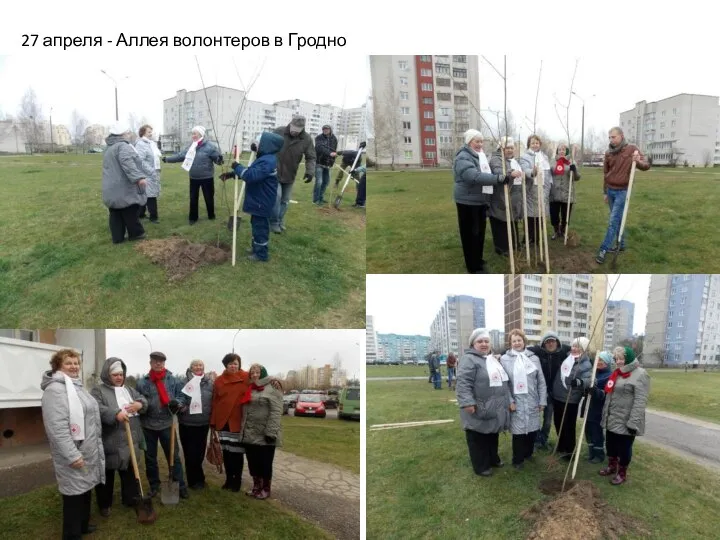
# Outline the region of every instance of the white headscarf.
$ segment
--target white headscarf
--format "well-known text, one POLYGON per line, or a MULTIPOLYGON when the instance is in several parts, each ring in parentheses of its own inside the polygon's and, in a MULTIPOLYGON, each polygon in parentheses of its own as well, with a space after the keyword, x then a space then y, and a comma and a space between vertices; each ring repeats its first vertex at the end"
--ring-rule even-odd
POLYGON ((129 417, 137 416, 137 413, 128 411, 127 408, 133 404, 133 400, 129 392, 125 386, 116 387, 114 389, 118 407, 127 413, 129 417))
POLYGON ((515 360, 513 364, 513 394, 528 394, 528 389, 527 376, 537 370, 536 367, 526 354, 527 350, 517 351, 511 349, 508 353, 510 357, 515 357, 515 360))
POLYGON ((194 161, 198 144, 203 140, 205 132, 205 128, 201 126, 196 126, 192 128, 192 132, 196 132, 201 136, 198 140, 193 142, 188 150, 184 161, 182 167, 184 170, 189 171, 194 161))
POLYGON ((503 382, 509 381, 508 375, 500 363, 492 354, 488 354, 486 358, 486 365, 490 381, 489 386, 492 387, 497 387, 502 386, 503 382))
POLYGON ((191 401, 189 409, 189 414, 202 414, 201 386, 200 384, 204 375, 193 375, 193 378, 189 380, 182 390, 183 393, 191 397, 191 401))
POLYGON ((85 423, 83 406, 72 378, 63 372, 68 399, 69 411, 70 428, 72 439, 76 441, 83 441, 85 438, 85 423))

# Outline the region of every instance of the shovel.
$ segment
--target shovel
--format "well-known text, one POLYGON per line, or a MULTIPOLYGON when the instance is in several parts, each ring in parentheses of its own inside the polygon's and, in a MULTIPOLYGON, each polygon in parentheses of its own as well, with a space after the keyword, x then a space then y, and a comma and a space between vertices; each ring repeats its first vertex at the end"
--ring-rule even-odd
POLYGON ((179 490, 180 492, 179 483, 173 479, 174 469, 174 464, 176 437, 176 431, 175 426, 176 416, 172 414, 173 424, 171 434, 169 458, 168 462, 169 470, 169 476, 168 481, 161 484, 161 500, 164 505, 174 505, 179 504, 179 490))
POLYGON ((132 436, 131 430, 129 422, 125 422, 125 428, 131 455, 131 459, 135 477, 137 483, 139 495, 135 500, 135 509, 138 523, 145 524, 151 524, 156 521, 157 515, 152 506, 152 498, 143 494, 142 486, 132 436))

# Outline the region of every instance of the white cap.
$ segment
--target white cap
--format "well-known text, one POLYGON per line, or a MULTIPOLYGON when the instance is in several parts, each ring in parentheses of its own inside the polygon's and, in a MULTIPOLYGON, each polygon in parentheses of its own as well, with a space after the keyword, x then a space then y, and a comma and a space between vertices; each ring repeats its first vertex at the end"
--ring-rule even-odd
POLYGON ((578 337, 572 341, 572 345, 576 346, 583 350, 583 351, 587 351, 587 349, 589 345, 589 339, 586 337, 578 337))
POLYGON ((116 361, 111 365, 110 370, 110 374, 123 373, 124 373, 123 366, 122 368, 122 364, 120 361, 116 361))
POLYGON ((470 129, 465 132, 464 137, 465 144, 468 144, 473 140, 477 138, 483 139, 483 136, 481 132, 477 130, 473 129, 470 129))
POLYGON ((472 347, 475 341, 479 338, 483 338, 490 339, 490 335, 488 331, 484 328, 478 328, 473 331, 470 337, 469 342, 469 346, 472 347))
POLYGON ((205 131, 206 131, 204 127, 200 126, 196 126, 192 128, 192 132, 197 132, 200 134, 201 138, 204 137, 205 131))
POLYGON ((119 122, 115 124, 110 128, 110 134, 113 135, 121 135, 131 131, 128 125, 124 123, 119 122))

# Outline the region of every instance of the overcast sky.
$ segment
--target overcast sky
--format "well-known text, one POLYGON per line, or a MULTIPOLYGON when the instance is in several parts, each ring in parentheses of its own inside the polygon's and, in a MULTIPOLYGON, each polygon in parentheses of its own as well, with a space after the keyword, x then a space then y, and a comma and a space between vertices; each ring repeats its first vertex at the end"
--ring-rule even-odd
POLYGON ((16 55, 0 56, 0 111, 13 116, 17 114, 24 94, 30 88, 34 89, 46 120, 52 107, 53 123, 70 126, 72 111, 76 109, 92 123, 110 125, 115 122, 115 84, 100 70, 104 70, 118 82, 119 119, 125 122, 131 112, 139 119, 145 117, 155 128, 155 133, 162 133, 163 100, 174 97, 178 90, 202 90, 201 73, 206 87, 217 85, 240 89, 247 87, 258 73, 257 80, 249 94, 249 99, 270 104, 282 100, 300 99, 308 102, 350 108, 363 106, 370 91, 369 57, 362 54, 336 54, 324 59, 322 68, 318 71, 317 66, 295 61, 289 56, 271 56, 250 52, 233 55, 226 53, 198 53, 199 71, 193 54, 147 52, 146 54, 128 53, 122 56, 107 54, 68 55, 62 62, 52 55, 16 55), (353 70, 342 69, 346 61, 357 68, 353 70))
MULTIPOLYGON (((474 276, 470 275, 389 275, 369 274, 367 278, 367 313, 373 316, 376 333, 385 333, 429 335, 431 323, 448 295, 467 295, 485 299, 486 325, 488 329, 504 329, 504 284, 503 275, 474 276)), ((647 310, 647 298, 651 275, 621 275, 611 297, 614 300, 627 300, 635 304, 633 333, 644 333, 647 310)), ((608 275, 608 294, 619 276, 608 275)))
POLYGON ((143 334, 151 341, 153 350, 162 351, 167 357, 166 368, 175 373, 184 373, 193 359, 203 359, 207 371, 215 370, 219 373, 223 372, 222 357, 233 350, 233 337, 237 334, 234 345, 235 352, 241 356, 244 370, 256 362, 264 365, 271 375, 282 373, 309 365, 317 367, 333 363, 335 352, 339 353, 348 377, 359 374, 361 357, 364 353, 364 330, 241 330, 238 334, 237 329, 191 330, 128 329, 128 330, 106 330, 106 356, 122 358, 131 374, 148 372, 150 347, 143 334))

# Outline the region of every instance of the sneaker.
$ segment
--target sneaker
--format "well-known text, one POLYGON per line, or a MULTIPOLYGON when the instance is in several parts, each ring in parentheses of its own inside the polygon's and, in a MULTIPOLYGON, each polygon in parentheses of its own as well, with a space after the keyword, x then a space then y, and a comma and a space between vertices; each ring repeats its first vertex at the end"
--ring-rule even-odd
MULTIPOLYGON (((608 250, 608 253, 614 253, 618 251, 618 250, 617 246, 614 246, 608 250)), ((624 252, 625 250, 625 246, 621 246, 619 250, 620 252, 624 252)))
POLYGON ((271 225, 271 230, 273 233, 280 234, 282 233, 282 230, 280 226, 276 225, 271 225))
POLYGON ((135 237, 129 237, 128 240, 131 241, 135 241, 142 240, 146 239, 146 235, 144 232, 143 234, 135 237))
POLYGON ((285 232, 287 229, 284 223, 280 225, 280 228, 282 232, 285 232))
POLYGON ((604 264, 607 252, 606 250, 600 249, 597 254, 595 259, 598 264, 604 264))
POLYGON ((157 219, 152 219, 152 217, 149 221, 154 224, 158 224, 159 222, 159 220, 157 219))
POLYGON ((492 476, 493 472, 492 469, 488 469, 478 474, 481 476, 488 477, 492 476))
POLYGON ((356 208, 365 208, 365 204, 354 204, 353 207, 356 208))
POLYGON ((266 260, 264 260, 260 258, 255 254, 252 254, 247 257, 248 260, 254 262, 269 262, 266 260))

